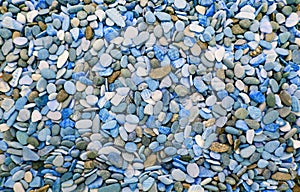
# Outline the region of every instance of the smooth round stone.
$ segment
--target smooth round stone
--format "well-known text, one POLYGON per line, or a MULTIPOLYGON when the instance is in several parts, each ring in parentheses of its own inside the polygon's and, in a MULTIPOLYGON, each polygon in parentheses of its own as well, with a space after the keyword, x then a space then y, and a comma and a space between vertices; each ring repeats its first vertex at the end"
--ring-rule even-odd
POLYGON ((59 167, 63 165, 64 161, 64 157, 61 155, 57 155, 59 156, 56 156, 52 162, 54 166, 55 166, 59 167))
POLYGON ((177 149, 174 147, 166 147, 164 150, 165 153, 170 156, 175 155, 177 153, 177 149))
POLYGON ((86 100, 88 104, 92 106, 96 104, 98 101, 98 97, 94 95, 88 95, 87 97, 86 95, 86 100))
POLYGON ((208 106, 212 106, 216 103, 217 99, 217 97, 213 95, 210 96, 206 99, 205 104, 208 106))
POLYGON ((51 134, 51 132, 49 128, 43 128, 43 129, 39 131, 38 136, 38 140, 42 141, 46 141, 48 135, 49 137, 51 134))
POLYGON ((27 109, 21 109, 19 112, 17 119, 18 121, 22 121, 23 122, 29 120, 31 116, 30 111, 27 109))
POLYGON ((292 27, 296 25, 297 25, 298 21, 299 23, 299 18, 298 14, 293 12, 293 14, 292 12, 286 20, 285 23, 286 27, 292 27))
POLYGON ((17 172, 13 174, 12 179, 14 181, 18 181, 22 179, 23 179, 24 175, 25 175, 25 171, 24 170, 21 170, 17 171, 17 172))
POLYGON ((160 143, 165 143, 166 139, 167 141, 167 136, 162 134, 161 134, 157 136, 156 140, 160 143))
POLYGON ((76 87, 74 83, 70 81, 66 81, 64 84, 64 89, 68 94, 72 95, 76 93, 76 87))
POLYGON ((243 108, 240 108, 236 110, 234 114, 235 117, 239 119, 245 119, 248 115, 249 114, 247 110, 243 108))
POLYGON ((41 60, 45 60, 49 57, 49 53, 47 49, 42 49, 38 51, 38 58, 41 60))
POLYGON ((176 21, 175 25, 176 31, 183 31, 185 27, 185 25, 183 21, 179 20, 177 21, 176 21))
POLYGON ((234 99, 232 97, 228 96, 227 96, 223 98, 221 105, 226 109, 228 109, 232 107, 234 103, 234 99))
POLYGON ((126 30, 124 34, 124 38, 129 39, 134 38, 138 35, 138 31, 136 27, 129 26, 126 30))
POLYGON ((27 44, 28 40, 27 38, 23 37, 18 37, 14 39, 13 42, 15 44, 18 46, 23 46, 27 44))
POLYGON ((268 166, 269 164, 270 163, 266 160, 262 159, 260 159, 257 164, 258 167, 260 168, 264 168, 268 166))
POLYGON ((187 3, 185 0, 175 0, 174 3, 175 7, 179 9, 184 9, 186 7, 187 3))
POLYGON ((257 118, 261 117, 261 110, 258 108, 253 106, 249 106, 248 108, 249 114, 252 119, 259 119, 257 118))
POLYGON ((103 53, 100 57, 100 62, 103 67, 109 67, 112 63, 112 58, 109 54, 105 53, 103 53))
POLYGON ((212 88, 216 91, 220 91, 225 89, 225 83, 223 81, 216 77, 215 77, 211 80, 211 84, 212 88))
POLYGON ((272 153, 279 147, 280 143, 279 141, 275 140, 274 141, 270 141, 266 143, 264 147, 265 151, 270 152, 268 153, 272 153))
POLYGON ((13 190, 17 192, 25 192, 25 190, 21 182, 16 182, 13 186, 13 190))
POLYGON ((125 145, 125 150, 130 153, 134 153, 137 149, 137 145, 133 142, 127 142, 125 145))
POLYGON ((1 108, 5 110, 5 111, 9 111, 14 105, 14 103, 15 103, 13 99, 10 99, 6 98, 2 101, 1 106, 1 108))
POLYGON ((243 158, 248 158, 255 152, 256 148, 254 145, 251 145, 245 148, 241 149, 240 154, 243 158))
POLYGON ((265 124, 269 124, 273 122, 277 119, 278 119, 279 115, 278 111, 276 110, 272 110, 274 111, 271 111, 265 114, 263 118, 263 123, 265 124))
POLYGON ((187 172, 191 177, 195 178, 199 176, 200 171, 198 165, 195 163, 189 163, 187 166, 187 172))
POLYGON ((186 177, 186 174, 182 171, 179 169, 173 169, 171 173, 172 177, 177 181, 185 181, 186 177))

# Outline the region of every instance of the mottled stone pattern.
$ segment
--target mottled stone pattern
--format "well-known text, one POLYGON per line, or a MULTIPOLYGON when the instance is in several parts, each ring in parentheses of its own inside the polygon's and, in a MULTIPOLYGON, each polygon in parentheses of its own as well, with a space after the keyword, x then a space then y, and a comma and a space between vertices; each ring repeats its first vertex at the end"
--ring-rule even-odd
POLYGON ((141 191, 194 192, 218 191, 235 192, 251 192, 300 191, 300 48, 300 0, 242 0, 236 1, 220 0, 6 0, 0 0, 0 192, 137 192, 141 191))

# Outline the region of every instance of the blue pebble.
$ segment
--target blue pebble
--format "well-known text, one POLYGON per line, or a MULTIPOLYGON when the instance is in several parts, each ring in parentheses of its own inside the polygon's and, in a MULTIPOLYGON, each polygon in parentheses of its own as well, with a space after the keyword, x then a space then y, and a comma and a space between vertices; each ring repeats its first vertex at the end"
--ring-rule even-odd
POLYGON ((23 109, 23 108, 25 105, 27 101, 27 98, 26 97, 22 97, 18 99, 15 104, 16 110, 20 110, 23 109))
POLYGON ((242 120, 237 120, 235 126, 236 124, 236 127, 244 131, 250 130, 249 129, 249 127, 248 127, 246 122, 242 120))
POLYGON ((270 123, 272 124, 265 125, 264 128, 265 131, 276 132, 279 127, 279 125, 274 123, 270 123))
POLYGON ((259 45, 268 50, 272 49, 272 44, 264 40, 260 40, 259 45))
POLYGON ((252 119, 259 119, 257 118, 261 117, 261 112, 259 108, 253 106, 249 106, 248 108, 249 114, 252 119))
POLYGON ((161 46, 156 46, 156 44, 153 48, 155 56, 159 61, 163 61, 165 53, 162 48, 161 46))
POLYGON ((265 102, 265 96, 259 91, 251 91, 249 95, 250 98, 254 101, 258 103, 262 103, 265 102))
POLYGON ((172 49, 169 49, 167 53, 169 57, 172 61, 179 59, 180 56, 179 53, 178 49, 174 48, 170 48, 172 49))
POLYGON ((210 178, 211 178, 215 176, 216 174, 216 173, 202 166, 200 166, 200 170, 199 177, 203 178, 207 178, 205 177, 210 178))
POLYGON ((137 145, 133 142, 127 142, 125 145, 125 149, 127 152, 134 153, 137 149, 137 145))
POLYGON ((46 31, 49 36, 56 36, 57 34, 57 30, 52 26, 54 25, 47 25, 47 27, 46 31))
POLYGON ((158 131, 162 134, 167 135, 169 135, 171 132, 171 128, 163 126, 160 126, 158 131))

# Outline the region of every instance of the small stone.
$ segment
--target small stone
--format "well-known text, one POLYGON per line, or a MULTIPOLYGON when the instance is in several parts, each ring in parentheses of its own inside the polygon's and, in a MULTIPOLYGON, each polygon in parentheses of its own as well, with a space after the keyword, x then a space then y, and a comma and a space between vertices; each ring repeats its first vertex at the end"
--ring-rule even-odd
POLYGON ((254 145, 251 145, 245 148, 241 149, 240 154, 243 158, 248 158, 255 152, 256 148, 254 145))
POLYGON ((292 177, 289 173, 277 172, 270 177, 273 179, 279 181, 286 181, 291 179, 292 177))
POLYGON ((72 95, 76 93, 76 88, 73 82, 69 81, 66 81, 64 84, 64 89, 68 95, 69 94, 72 95))
POLYGON ((186 96, 189 92, 187 88, 185 86, 181 85, 177 85, 175 88, 175 90, 176 94, 180 96, 181 97, 182 97, 186 96))
POLYGON ((291 97, 289 93, 285 91, 281 91, 279 95, 280 98, 283 104, 287 106, 291 106, 292 105, 292 101, 291 97))
POLYGON ((173 178, 177 181, 185 181, 186 177, 186 174, 182 171, 179 169, 176 169, 172 170, 171 174, 173 178))
POLYGON ((100 62, 103 67, 107 67, 111 65, 112 61, 112 58, 109 54, 105 53, 101 55, 100 58, 100 62))
POLYGON ((247 110, 243 108, 239 108, 239 109, 235 111, 234 116, 239 119, 246 119, 246 118, 248 115, 248 111, 247 110))
POLYGON ((298 24, 299 22, 299 17, 297 13, 293 12, 293 14, 292 12, 286 20, 285 23, 286 27, 292 27, 298 24))
POLYGON ((58 102, 63 102, 67 99, 69 95, 68 94, 65 90, 64 91, 63 89, 59 91, 56 98, 58 102))
POLYGON ((228 145, 217 142, 213 142, 210 147, 209 149, 212 151, 219 153, 221 153, 225 152, 229 150, 229 146, 228 145))
POLYGON ((152 79, 160 79, 164 77, 170 73, 171 71, 171 67, 170 65, 166 65, 166 66, 154 69, 151 70, 150 74, 149 74, 152 79))

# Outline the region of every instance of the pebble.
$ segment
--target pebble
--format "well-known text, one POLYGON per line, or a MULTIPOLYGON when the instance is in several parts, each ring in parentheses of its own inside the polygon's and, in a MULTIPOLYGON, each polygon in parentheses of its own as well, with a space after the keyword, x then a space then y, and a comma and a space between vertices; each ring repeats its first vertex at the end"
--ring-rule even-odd
POLYGON ((248 158, 255 152, 256 148, 254 145, 251 145, 247 147, 242 149, 240 152, 241 157, 246 158, 248 158))

